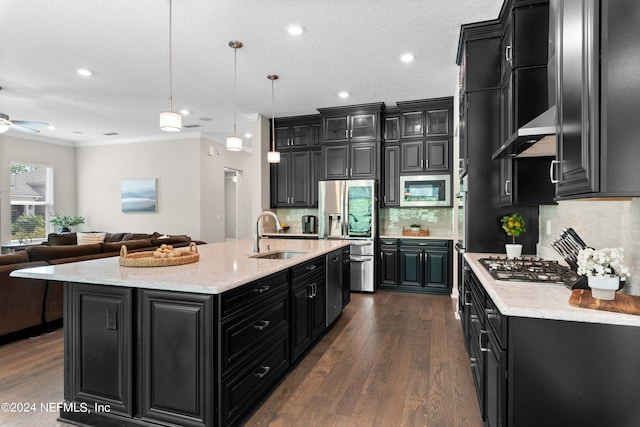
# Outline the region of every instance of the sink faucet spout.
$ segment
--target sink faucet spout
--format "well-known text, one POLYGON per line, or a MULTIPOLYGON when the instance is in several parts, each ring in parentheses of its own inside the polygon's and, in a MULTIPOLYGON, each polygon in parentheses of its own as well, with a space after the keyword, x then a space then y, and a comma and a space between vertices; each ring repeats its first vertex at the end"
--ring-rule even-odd
POLYGON ((254 245, 253 252, 256 253, 260 252, 259 246, 259 242, 261 237, 259 230, 259 223, 261 218, 268 215, 275 219, 276 230, 279 231, 283 229, 283 228, 276 214, 270 211, 265 211, 260 213, 256 221, 256 226, 254 238, 254 245))

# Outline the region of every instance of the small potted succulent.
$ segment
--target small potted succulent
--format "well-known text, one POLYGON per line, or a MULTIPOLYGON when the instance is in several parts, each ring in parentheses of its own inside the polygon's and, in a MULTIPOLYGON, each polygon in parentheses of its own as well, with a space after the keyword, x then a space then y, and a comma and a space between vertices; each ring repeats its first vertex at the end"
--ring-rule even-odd
POLYGON ((411 224, 410 227, 411 231, 420 231, 421 229, 421 224, 417 223, 413 223, 415 224, 411 224))
POLYGON ((507 235, 512 237, 512 243, 505 245, 508 258, 517 258, 521 256, 522 252, 522 245, 515 243, 517 237, 522 233, 526 231, 526 223, 522 215, 515 213, 506 215, 501 218, 502 229, 506 232, 507 235))
POLYGON ((70 232, 70 227, 85 223, 84 217, 78 216, 63 216, 56 212, 51 214, 50 221, 52 225, 59 226, 58 233, 70 232))
POLYGON ((586 276, 594 298, 606 300, 614 300, 616 291, 620 289, 620 281, 625 279, 630 273, 628 268, 622 264, 623 256, 623 248, 608 248, 600 249, 586 248, 578 251, 577 262, 578 266, 577 273, 586 276))

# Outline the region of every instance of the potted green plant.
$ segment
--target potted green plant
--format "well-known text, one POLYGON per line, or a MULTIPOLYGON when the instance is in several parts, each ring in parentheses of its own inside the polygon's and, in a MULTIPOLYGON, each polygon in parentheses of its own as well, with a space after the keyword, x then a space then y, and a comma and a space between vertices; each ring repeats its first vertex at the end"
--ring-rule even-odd
POLYGON ((502 229, 506 232, 507 235, 512 237, 512 243, 505 245, 508 258, 516 258, 521 256, 522 250, 522 244, 515 244, 515 239, 522 233, 526 231, 526 223, 522 215, 513 212, 512 214, 506 215, 501 218, 502 229))
POLYGON ((85 223, 84 217, 78 216, 63 216, 56 212, 50 216, 50 222, 54 225, 59 227, 58 233, 70 232, 70 227, 85 223))
POLYGON ((417 223, 413 223, 415 224, 411 224, 410 227, 411 231, 420 231, 421 229, 421 224, 417 223))

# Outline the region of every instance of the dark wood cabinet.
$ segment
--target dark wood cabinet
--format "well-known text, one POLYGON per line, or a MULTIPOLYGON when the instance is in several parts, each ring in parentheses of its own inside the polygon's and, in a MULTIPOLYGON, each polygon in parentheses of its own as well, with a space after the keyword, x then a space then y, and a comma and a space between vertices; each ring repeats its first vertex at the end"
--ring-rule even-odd
POLYGON ((385 112, 384 125, 384 142, 396 142, 400 140, 400 117, 397 113, 393 114, 389 114, 388 112, 385 112))
POLYGON ((384 103, 374 103, 343 107, 325 108, 318 109, 322 117, 323 129, 322 146, 325 168, 324 179, 378 179, 378 162, 380 158, 381 122, 381 114, 384 108, 384 103))
POLYGON ((377 165, 379 145, 376 141, 371 143, 360 143, 338 144, 324 145, 323 150, 325 161, 325 179, 376 179, 378 171, 377 165))
POLYGON ((311 195, 311 183, 314 182, 314 177, 310 174, 311 166, 311 150, 289 150, 280 153, 280 162, 271 165, 271 174, 272 178, 271 187, 271 207, 308 207, 313 205, 311 195))
POLYGON ((133 416, 135 408, 134 402, 136 394, 134 379, 134 362, 133 357, 135 336, 132 332, 135 325, 132 289, 127 288, 67 283, 65 287, 65 330, 65 341, 74 345, 65 345, 65 377, 64 398, 70 402, 84 402, 92 406, 95 404, 108 405, 112 412, 129 416, 133 416))
POLYGON ((390 287, 394 289, 436 293, 450 293, 452 286, 452 242, 448 240, 433 240, 405 239, 397 240, 381 239, 380 251, 381 255, 380 280, 381 287, 390 287))
POLYGON ((325 286, 325 258, 321 257, 299 266, 292 270, 291 285, 291 304, 290 309, 292 322, 290 334, 291 340, 291 363, 295 362, 326 329, 326 316, 325 305, 326 301, 325 286))
POLYGON ((318 182, 323 179, 324 175, 324 159, 322 155, 322 151, 318 149, 310 151, 311 159, 311 175, 312 177, 310 191, 310 207, 318 207, 318 182))
POLYGON ((355 113, 353 114, 324 118, 324 142, 337 142, 374 140, 379 138, 378 125, 379 115, 375 113, 365 113, 359 114, 355 113))
POLYGON ((394 287, 398 285, 398 268, 399 262, 398 243, 396 239, 380 239, 380 272, 379 274, 381 287, 390 286, 394 287))
POLYGON ((275 128, 275 144, 277 149, 300 147, 307 147, 320 144, 321 135, 321 119, 319 115, 309 115, 307 116, 300 116, 281 118, 276 119, 275 128))
POLYGON ((383 155, 383 195, 381 203, 382 207, 398 207, 400 204, 400 186, 399 182, 400 172, 400 145, 389 145, 385 144, 383 155))
POLYGON ((635 404, 640 397, 635 379, 640 373, 640 367, 634 359, 640 348, 640 328, 631 326, 517 316, 506 316, 498 310, 493 300, 471 268, 467 267, 464 281, 462 325, 483 419, 486 426, 519 427, 556 426, 569 427, 611 425, 633 425, 640 415, 640 411, 635 404), (562 383, 562 398, 551 391, 562 383))
POLYGON ((206 362, 215 358, 213 347, 214 328, 213 295, 188 294, 170 291, 140 290, 139 295, 139 305, 138 309, 140 325, 139 333, 140 341, 137 371, 140 373, 140 402, 139 409, 141 418, 176 424, 205 425, 212 422, 214 413, 214 393, 209 380, 214 377, 213 365, 206 362))
POLYGON ((279 118, 275 120, 276 142, 276 147, 280 154, 280 162, 270 166, 271 179, 270 188, 270 203, 272 208, 285 207, 296 207, 300 208, 317 206, 317 183, 321 178, 323 171, 322 157, 319 146, 321 137, 321 119, 319 115, 302 116, 279 118))
POLYGON ((403 112, 401 116, 401 138, 405 138, 422 137, 424 134, 424 111, 412 111, 410 112, 403 112))
POLYGON ((433 140, 405 142, 401 142, 401 168, 400 172, 403 174, 418 174, 428 172, 441 172, 450 170, 449 164, 450 152, 449 154, 450 139, 443 140, 433 140))

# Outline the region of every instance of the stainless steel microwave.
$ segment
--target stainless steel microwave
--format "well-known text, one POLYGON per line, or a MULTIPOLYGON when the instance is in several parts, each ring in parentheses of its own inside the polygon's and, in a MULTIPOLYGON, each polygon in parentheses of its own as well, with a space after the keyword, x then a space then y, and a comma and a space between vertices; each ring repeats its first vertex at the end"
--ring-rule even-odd
POLYGON ((450 175, 422 175, 418 176, 400 176, 400 207, 443 207, 452 206, 451 199, 450 175))

